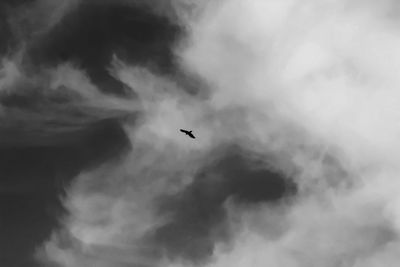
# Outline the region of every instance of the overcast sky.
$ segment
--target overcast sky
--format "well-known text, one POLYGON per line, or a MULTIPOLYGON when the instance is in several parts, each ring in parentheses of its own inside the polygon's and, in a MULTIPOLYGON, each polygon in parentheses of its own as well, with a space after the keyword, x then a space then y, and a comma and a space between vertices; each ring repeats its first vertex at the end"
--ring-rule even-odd
POLYGON ((0 267, 227 267, 364 267, 397 266, 400 261, 400 122, 400 5, 394 0, 373 1, 327 0, 8 0, 0 4, 0 267), (196 138, 188 138, 179 129, 192 130, 196 138))

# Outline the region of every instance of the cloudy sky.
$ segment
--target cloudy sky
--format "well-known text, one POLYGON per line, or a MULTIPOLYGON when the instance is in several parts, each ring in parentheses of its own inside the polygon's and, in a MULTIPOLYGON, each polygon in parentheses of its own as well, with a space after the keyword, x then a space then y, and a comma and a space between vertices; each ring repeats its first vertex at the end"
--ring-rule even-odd
POLYGON ((395 267, 400 261, 400 4, 396 0, 2 0, 0 5, 0 266, 9 267, 326 267, 395 267), (189 138, 180 132, 180 128, 193 130, 196 139, 189 138))

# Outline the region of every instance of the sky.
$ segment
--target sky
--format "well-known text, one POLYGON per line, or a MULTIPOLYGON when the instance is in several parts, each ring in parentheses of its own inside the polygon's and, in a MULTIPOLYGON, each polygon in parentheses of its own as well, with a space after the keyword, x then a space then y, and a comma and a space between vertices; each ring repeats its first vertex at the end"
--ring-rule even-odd
POLYGON ((250 267, 364 267, 397 266, 400 261, 400 77, 400 34, 399 3, 393 0, 107 0, 9 0, 0 2, 0 267, 250 267), (192 130, 196 139, 186 137, 179 129, 192 130))

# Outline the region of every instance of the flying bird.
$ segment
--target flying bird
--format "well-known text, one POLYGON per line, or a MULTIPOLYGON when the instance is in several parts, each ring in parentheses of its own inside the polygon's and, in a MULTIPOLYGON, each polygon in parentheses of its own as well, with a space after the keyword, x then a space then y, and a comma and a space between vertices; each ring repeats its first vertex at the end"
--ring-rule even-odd
POLYGON ((192 131, 189 131, 182 129, 179 130, 184 133, 190 137, 194 139, 195 139, 195 137, 192 133, 192 131))

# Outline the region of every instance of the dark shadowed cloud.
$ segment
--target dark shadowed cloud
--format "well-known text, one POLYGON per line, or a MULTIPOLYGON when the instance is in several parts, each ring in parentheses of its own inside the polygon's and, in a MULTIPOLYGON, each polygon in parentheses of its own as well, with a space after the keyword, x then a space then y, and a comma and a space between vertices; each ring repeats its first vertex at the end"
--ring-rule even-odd
POLYGON ((103 163, 117 159, 132 148, 121 123, 132 115, 128 112, 96 105, 88 104, 87 98, 82 96, 82 88, 70 88, 63 86, 60 90, 52 88, 48 77, 50 69, 64 63, 71 63, 85 71, 91 82, 103 91, 114 93, 124 93, 122 83, 112 77, 107 70, 113 55, 122 57, 129 62, 151 66, 160 71, 167 72, 173 69, 173 62, 170 47, 178 32, 178 28, 165 18, 153 14, 148 10, 130 5, 92 2, 79 4, 61 14, 59 20, 46 24, 36 23, 43 20, 43 13, 41 9, 48 6, 46 1, 3 1, 0 5, 0 53, 4 59, 1 80, 5 81, 0 90, 1 117, 0 136, 0 222, 1 249, 0 262, 2 266, 13 267, 34 266, 34 252, 50 235, 59 224, 66 211, 62 204, 62 199, 72 179, 82 171, 94 168, 103 163), (33 29, 35 34, 26 34, 25 29, 33 29))
POLYGON ((55 25, 49 30, 39 36, 29 47, 27 53, 34 66, 41 65, 55 65, 61 62, 72 62, 84 69, 93 82, 106 92, 114 92, 119 93, 123 92, 123 84, 111 76, 108 71, 112 59, 115 55, 122 58, 126 61, 134 64, 145 65, 162 72, 172 72, 174 68, 174 59, 172 55, 171 48, 179 33, 179 27, 166 18, 154 14, 149 10, 135 5, 109 1, 83 1, 79 5, 69 12, 55 25))
POLYGON ((195 174, 193 182, 179 192, 169 196, 161 196, 159 200, 159 212, 168 218, 168 222, 154 230, 149 238, 172 258, 182 258, 194 261, 207 261, 213 252, 215 243, 219 241, 229 242, 230 235, 232 236, 226 208, 227 201, 233 201, 237 204, 254 205, 265 202, 281 201, 283 197, 292 195, 295 191, 295 185, 282 174, 269 170, 256 156, 251 157, 245 150, 236 146, 229 146, 216 153, 217 157, 211 151, 209 156, 213 159, 209 166, 204 166, 195 174))

